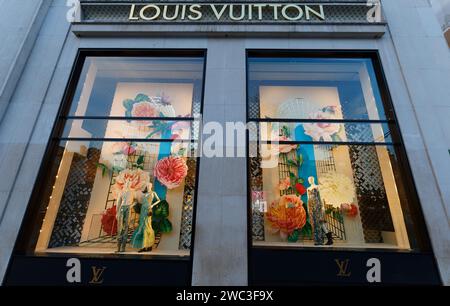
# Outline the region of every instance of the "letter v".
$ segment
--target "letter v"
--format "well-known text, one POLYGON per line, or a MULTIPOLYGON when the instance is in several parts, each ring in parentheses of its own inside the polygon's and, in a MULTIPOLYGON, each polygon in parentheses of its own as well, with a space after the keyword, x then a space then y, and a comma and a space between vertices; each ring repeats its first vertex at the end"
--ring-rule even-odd
POLYGON ((219 20, 220 20, 225 11, 228 6, 228 4, 223 5, 219 13, 217 10, 216 5, 212 4, 210 5, 218 21, 219 20))

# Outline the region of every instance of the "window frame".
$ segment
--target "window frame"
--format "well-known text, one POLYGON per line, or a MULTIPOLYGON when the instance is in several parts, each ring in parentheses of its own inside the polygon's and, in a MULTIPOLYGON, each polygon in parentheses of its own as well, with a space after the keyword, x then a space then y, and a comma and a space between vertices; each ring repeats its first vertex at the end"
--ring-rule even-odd
MULTIPOLYGON (((113 254, 79 253, 74 252, 37 254, 34 250, 39 237, 39 229, 35 230, 33 220, 43 219, 37 215, 42 204, 40 201, 47 181, 47 175, 51 169, 53 159, 60 141, 68 140, 63 135, 65 123, 73 119, 83 119, 96 117, 92 119, 124 120, 118 117, 96 116, 86 116, 78 118, 69 114, 85 62, 88 57, 162 57, 166 58, 175 57, 197 57, 203 59, 203 66, 200 97, 200 115, 204 109, 204 100, 207 59, 207 49, 130 49, 98 48, 92 49, 80 48, 75 57, 68 81, 65 88, 64 93, 47 142, 45 152, 41 161, 37 177, 32 188, 32 193, 28 202, 27 206, 13 250, 6 275, 9 276, 14 258, 28 262, 37 261, 41 258, 54 259, 54 263, 63 258, 75 257, 88 260, 95 258, 99 258, 103 260, 123 261, 148 260, 154 262, 153 267, 174 264, 173 267, 187 270, 175 280, 179 283, 185 278, 185 284, 191 285, 195 238, 197 200, 199 181, 200 157, 196 157, 196 168, 195 195, 193 205, 191 244, 189 256, 181 257, 174 255, 163 255, 113 254)), ((148 139, 143 142, 168 142, 164 139, 148 139)), ((195 122, 193 114, 184 121, 195 122)), ((189 139, 191 143, 196 142, 200 145, 200 139, 195 140, 189 139)), ((76 138, 71 138, 70 141, 76 141, 76 138)), ((152 120, 162 119, 156 117, 152 120)), ((93 142, 97 138, 91 138, 93 142)), ((172 119, 168 117, 164 120, 172 119)), ((8 277, 5 282, 8 282, 8 277)))
MULTIPOLYGON (((345 59, 368 59, 372 63, 386 118, 381 120, 359 119, 349 119, 325 120, 326 122, 351 123, 387 124, 391 133, 392 142, 379 143, 371 142, 347 142, 287 141, 289 142, 279 141, 280 144, 341 145, 370 145, 391 147, 395 149, 399 171, 404 189, 412 192, 407 207, 405 207, 405 201, 401 201, 401 211, 410 210, 412 226, 405 221, 408 236, 411 246, 411 252, 431 252, 432 248, 417 191, 401 131, 394 107, 378 50, 305 50, 255 49, 246 49, 246 117, 247 123, 274 122, 317 122, 317 120, 291 118, 287 119, 277 118, 253 118, 249 117, 250 107, 249 97, 250 93, 250 58, 272 58, 277 59, 284 58, 345 59)), ((261 246, 254 246, 252 235, 252 214, 251 191, 250 157, 247 155, 247 205, 248 241, 249 255, 253 249, 263 248, 268 249, 276 249, 281 247, 261 246)), ((362 247, 351 250, 364 252, 366 248, 362 247)), ((248 151, 250 142, 248 134, 246 146, 248 151)), ((303 246, 295 246, 299 251, 306 248, 303 246)), ((262 141, 258 139, 258 143, 270 143, 270 141, 262 141)), ((373 250, 387 250, 381 247, 373 250)))

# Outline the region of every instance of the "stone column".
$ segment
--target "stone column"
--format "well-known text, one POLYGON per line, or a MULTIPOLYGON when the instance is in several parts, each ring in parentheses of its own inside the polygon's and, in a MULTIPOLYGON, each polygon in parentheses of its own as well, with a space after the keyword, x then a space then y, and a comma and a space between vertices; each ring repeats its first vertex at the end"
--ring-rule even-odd
MULTIPOLYGON (((199 186, 197 197, 197 210, 195 234, 193 266, 193 285, 247 285, 247 186, 246 157, 214 157, 210 158, 203 156, 200 161, 199 186)), ((246 81, 244 40, 234 39, 209 39, 204 103, 203 123, 216 122, 225 127, 225 122, 246 122, 246 81)), ((223 144, 216 148, 225 155, 234 145, 229 144, 223 144)), ((238 144, 237 150, 244 149, 245 143, 238 144)))

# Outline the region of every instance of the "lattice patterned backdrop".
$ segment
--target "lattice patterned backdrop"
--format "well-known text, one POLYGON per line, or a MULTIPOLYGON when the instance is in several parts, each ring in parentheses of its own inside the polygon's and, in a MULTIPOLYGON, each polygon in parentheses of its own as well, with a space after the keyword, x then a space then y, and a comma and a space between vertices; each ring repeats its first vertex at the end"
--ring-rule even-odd
MULTIPOLYGON (((381 231, 394 231, 384 184, 375 146, 364 146, 352 145, 349 149, 355 185, 365 241, 369 243, 379 243, 383 242, 381 231)), ((373 141, 373 133, 370 125, 366 124, 352 125, 346 123, 345 130, 348 138, 354 141, 373 141)))
POLYGON ((97 162, 99 161, 100 151, 95 148, 89 148, 85 157, 78 153, 74 153, 70 169, 65 188, 55 222, 49 244, 49 248, 59 247, 63 246, 76 245, 80 242, 82 230, 84 224, 97 169, 97 162))

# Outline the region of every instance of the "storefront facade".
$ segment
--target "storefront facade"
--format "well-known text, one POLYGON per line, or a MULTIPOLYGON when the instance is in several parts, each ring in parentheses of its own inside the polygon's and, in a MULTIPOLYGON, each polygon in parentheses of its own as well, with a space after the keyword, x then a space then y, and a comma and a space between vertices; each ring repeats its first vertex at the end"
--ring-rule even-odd
POLYGON ((0 271, 4 284, 42 284, 239 285, 384 284, 449 284, 450 280, 450 189, 450 140, 448 133, 450 61, 447 45, 437 22, 430 22, 433 10, 423 1, 321 1, 299 3, 294 1, 81 1, 80 5, 48 0, 28 12, 33 19, 27 38, 34 40, 4 110, 0 130, 4 160, 1 165, 5 177, 2 195, 0 271), (238 127, 229 134, 227 127, 238 127))

